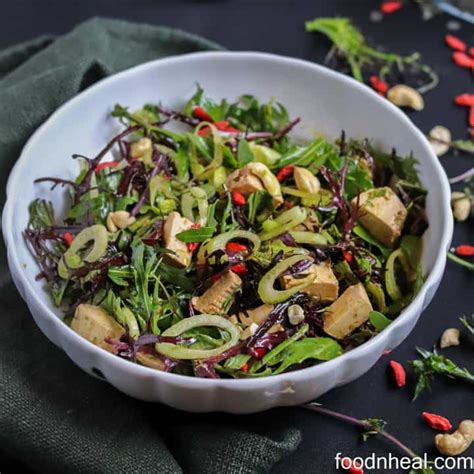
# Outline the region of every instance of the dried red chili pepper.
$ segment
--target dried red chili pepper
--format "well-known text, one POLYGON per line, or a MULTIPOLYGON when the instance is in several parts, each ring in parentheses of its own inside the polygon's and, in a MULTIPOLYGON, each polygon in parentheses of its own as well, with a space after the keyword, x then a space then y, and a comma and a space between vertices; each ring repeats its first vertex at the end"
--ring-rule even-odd
POLYGON ((119 165, 119 162, 113 161, 109 162, 107 162, 99 163, 95 168, 95 173, 99 173, 104 169, 111 167, 115 167, 119 165))
POLYGON ((423 412, 422 415, 427 424, 432 428, 441 431, 449 431, 452 427, 451 422, 446 418, 442 416, 433 413, 423 412))
POLYGON ((226 250, 232 252, 238 253, 240 252, 244 252, 248 250, 247 246, 239 243, 233 242, 229 242, 226 246, 226 250))
POLYGON ((74 236, 69 232, 65 232, 62 236, 62 237, 66 243, 68 247, 71 246, 72 243, 74 239, 74 236))
POLYGON ((389 88, 389 85, 384 81, 377 76, 373 75, 369 77, 369 80, 370 84, 373 89, 381 95, 385 95, 389 88))
POLYGON ((465 52, 467 48, 466 43, 454 35, 448 34, 445 36, 445 41, 448 46, 452 49, 459 51, 465 52))
POLYGON ((246 204, 246 200, 245 196, 241 193, 237 191, 234 191, 232 194, 232 199, 235 205, 242 206, 246 204))
POLYGON ((248 272, 247 268, 244 263, 240 263, 232 266, 231 269, 233 272, 239 275, 243 275, 247 273, 248 272))
POLYGON ((199 244, 197 243, 186 243, 188 251, 192 253, 193 252, 198 248, 199 244))
POLYGON ((393 377, 397 387, 401 387, 405 386, 406 382, 406 373, 404 367, 399 363, 391 359, 390 364, 390 365, 392 372, 393 377))
POLYGON ((194 117, 199 119, 199 120, 203 121, 214 122, 213 121, 210 115, 200 106, 196 106, 193 110, 193 115, 194 117))
POLYGON ((461 67, 466 68, 474 68, 474 58, 468 56, 465 52, 457 51, 452 54, 452 58, 455 64, 461 67))
POLYGON ((454 102, 457 105, 462 106, 466 106, 470 107, 474 106, 474 94, 470 94, 466 93, 465 94, 461 94, 455 97, 454 102))
POLYGON ((362 466, 358 461, 350 459, 351 458, 345 457, 341 459, 341 467, 346 470, 353 474, 363 474, 364 470, 363 472, 362 466))
POLYGON ((278 181, 282 182, 283 181, 288 177, 293 174, 294 168, 294 166, 293 165, 289 165, 284 167, 279 170, 276 176, 278 180, 278 181))
POLYGON ((474 245, 464 244, 460 245, 455 248, 455 253, 460 256, 469 257, 474 257, 474 245))
POLYGON ((384 1, 380 6, 380 11, 385 14, 390 14, 395 12, 401 9, 403 5, 401 1, 384 1))

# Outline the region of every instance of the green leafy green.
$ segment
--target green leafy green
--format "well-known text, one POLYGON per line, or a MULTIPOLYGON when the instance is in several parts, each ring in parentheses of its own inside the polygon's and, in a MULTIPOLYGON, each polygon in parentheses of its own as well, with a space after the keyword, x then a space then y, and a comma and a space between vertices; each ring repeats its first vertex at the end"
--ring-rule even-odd
POLYGON ((180 232, 175 236, 183 242, 192 243, 196 243, 203 242, 211 237, 215 231, 215 227, 198 227, 200 228, 195 228, 180 232))
POLYGON ((249 163, 253 161, 254 157, 252 152, 247 141, 248 140, 242 139, 239 142, 237 152, 237 157, 238 167, 242 167, 249 163))
POLYGON ((371 311, 369 315, 369 318, 370 322, 378 332, 384 331, 383 330, 393 321, 388 318, 382 313, 378 311, 371 311))

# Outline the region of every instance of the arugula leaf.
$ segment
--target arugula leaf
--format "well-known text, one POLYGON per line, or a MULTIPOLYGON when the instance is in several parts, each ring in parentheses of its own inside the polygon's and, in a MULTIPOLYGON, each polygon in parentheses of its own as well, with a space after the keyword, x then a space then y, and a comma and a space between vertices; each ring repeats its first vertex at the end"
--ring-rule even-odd
POLYGON ((369 316, 370 322, 375 329, 379 332, 383 331, 383 330, 393 321, 388 318, 382 313, 378 311, 370 311, 369 316))
POLYGON ((256 217, 261 210, 266 209, 273 209, 274 205, 272 196, 266 191, 257 191, 249 195, 247 200, 248 208, 248 219, 250 224, 253 225, 255 222, 256 217))
POLYGON ((283 351, 280 358, 282 361, 281 365, 272 373, 275 375, 281 373, 291 366, 297 364, 299 364, 309 359, 313 359, 325 361, 332 359, 342 354, 342 348, 338 342, 331 338, 323 337, 308 337, 295 342, 294 342, 283 351))
POLYGON ((243 167, 247 164, 253 161, 254 157, 252 152, 246 139, 240 139, 239 142, 237 151, 237 155, 238 167, 243 167))
POLYGON ((29 225, 35 229, 40 229, 50 227, 55 224, 54 211, 52 204, 50 201, 40 199, 36 199, 32 201, 29 207, 29 225))
POLYGON ((392 250, 386 247, 382 244, 376 239, 363 227, 359 225, 355 225, 352 230, 354 234, 361 238, 361 239, 377 248, 386 259, 392 252, 392 250))
POLYGON ((336 148, 321 138, 318 137, 311 143, 305 147, 297 146, 292 147, 284 154, 272 165, 271 169, 278 169, 290 165, 306 167, 310 167, 311 171, 315 171, 327 161, 330 157, 334 156, 336 152, 336 148))
POLYGON ((195 281, 190 277, 186 274, 186 269, 182 268, 178 268, 170 265, 163 261, 162 261, 158 268, 158 272, 161 278, 168 283, 176 286, 184 291, 188 293, 192 293, 195 287, 195 281))
POLYGON ((183 242, 190 243, 194 243, 203 242, 208 239, 211 238, 215 230, 215 227, 199 227, 201 228, 190 229, 179 233, 175 236, 183 242))

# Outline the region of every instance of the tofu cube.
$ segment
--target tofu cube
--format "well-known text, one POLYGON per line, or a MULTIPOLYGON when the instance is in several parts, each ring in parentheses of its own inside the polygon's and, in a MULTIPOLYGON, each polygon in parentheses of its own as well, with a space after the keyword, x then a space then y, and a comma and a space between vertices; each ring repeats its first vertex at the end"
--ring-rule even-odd
POLYGON ((324 317, 324 323, 323 327, 325 332, 336 339, 343 339, 369 319, 369 314, 373 309, 365 289, 361 282, 358 284, 348 287, 338 299, 327 308, 324 317))
MULTIPOLYGON (((387 247, 393 248, 400 237, 407 214, 406 208, 392 189, 388 187, 383 187, 366 191, 360 194, 359 201, 360 208, 358 222, 378 240, 387 247)), ((352 206, 356 205, 356 197, 352 202, 352 206)))
POLYGON ((324 262, 317 264, 312 264, 305 273, 307 276, 300 278, 296 278, 290 275, 285 275, 280 279, 285 290, 311 281, 311 284, 302 290, 302 292, 307 294, 319 302, 325 303, 329 303, 335 300, 338 296, 339 287, 338 280, 333 272, 329 262, 324 262))
POLYGON ((206 290, 204 294, 198 297, 192 297, 192 303, 195 309, 201 313, 206 314, 210 314, 221 315, 226 314, 229 308, 229 303, 233 295, 242 286, 242 281, 237 274, 229 270, 227 270, 210 288, 206 290))
POLYGON ((182 217, 179 213, 174 211, 169 214, 165 222, 163 229, 165 248, 172 251, 174 253, 166 253, 166 259, 172 264, 181 267, 187 267, 191 262, 192 254, 188 249, 186 243, 179 240, 176 236, 179 233, 192 228, 193 224, 189 219, 182 217))
POLYGON ((71 323, 71 328, 80 335, 94 344, 110 352, 114 352, 113 346, 104 341, 107 338, 119 340, 125 332, 125 329, 112 317, 104 310, 100 307, 88 304, 80 304, 76 309, 74 317, 71 323))

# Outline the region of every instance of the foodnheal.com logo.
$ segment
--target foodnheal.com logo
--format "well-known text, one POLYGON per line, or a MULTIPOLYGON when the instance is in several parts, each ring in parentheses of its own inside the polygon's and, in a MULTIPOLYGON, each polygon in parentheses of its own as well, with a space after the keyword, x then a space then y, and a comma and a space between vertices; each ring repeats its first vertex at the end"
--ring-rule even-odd
POLYGON ((436 470, 452 470, 456 472, 460 472, 467 471, 472 472, 474 469, 474 457, 468 456, 446 457, 438 457, 431 459, 425 454, 421 457, 411 458, 407 456, 401 457, 397 457, 391 453, 387 456, 379 456, 374 453, 366 457, 359 457, 349 458, 338 452, 335 457, 336 469, 352 469, 352 472, 356 472, 356 470, 360 470, 360 472, 373 470, 377 472, 385 472, 393 470, 419 470, 429 468, 436 470))

